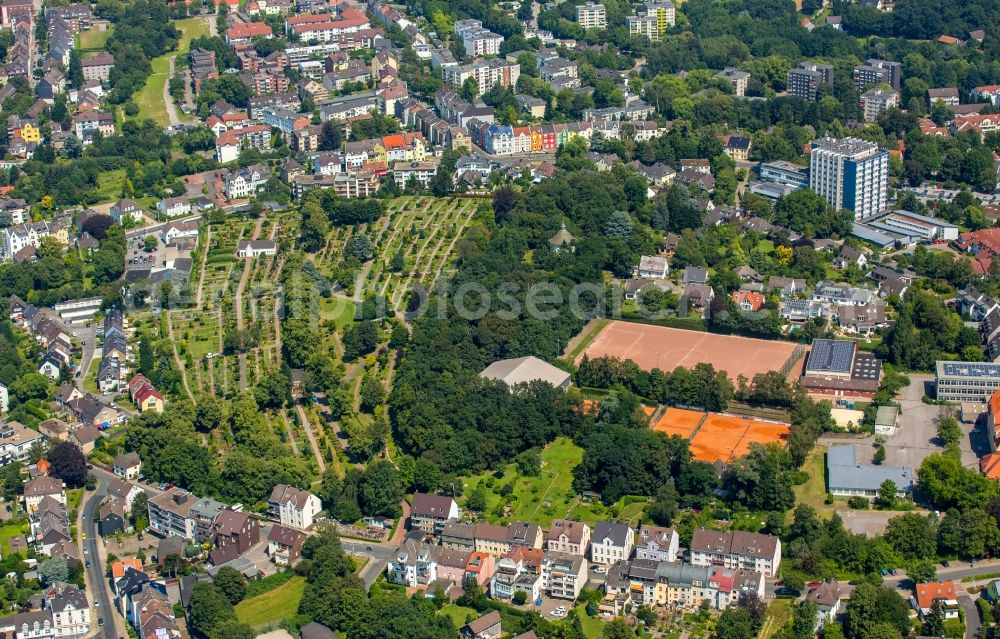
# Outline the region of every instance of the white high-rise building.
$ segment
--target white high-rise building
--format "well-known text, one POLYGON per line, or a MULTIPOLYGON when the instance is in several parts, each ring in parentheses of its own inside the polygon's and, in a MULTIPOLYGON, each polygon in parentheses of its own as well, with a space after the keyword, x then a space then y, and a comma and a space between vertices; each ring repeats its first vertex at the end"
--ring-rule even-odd
POLYGON ((811 154, 809 186, 835 208, 852 210, 857 218, 864 218, 880 212, 887 207, 889 167, 889 154, 879 148, 877 144, 856 138, 845 138, 841 139, 823 138, 813 142, 811 154))
POLYGON ((596 4, 589 0, 586 4, 576 6, 576 21, 585 29, 605 29, 607 24, 605 7, 601 4, 596 4))

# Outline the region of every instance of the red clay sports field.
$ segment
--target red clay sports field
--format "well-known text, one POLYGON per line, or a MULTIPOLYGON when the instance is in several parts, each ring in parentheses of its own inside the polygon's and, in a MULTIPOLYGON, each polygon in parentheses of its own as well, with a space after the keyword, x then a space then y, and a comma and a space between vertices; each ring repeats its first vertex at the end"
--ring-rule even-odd
POLYGON ((725 370, 733 381, 741 374, 751 380, 756 373, 775 371, 786 373, 801 355, 802 349, 795 343, 716 334, 614 320, 608 323, 583 353, 589 357, 613 356, 634 361, 646 371, 656 368, 668 372, 679 366, 690 368, 699 363, 709 363, 719 370, 725 370))

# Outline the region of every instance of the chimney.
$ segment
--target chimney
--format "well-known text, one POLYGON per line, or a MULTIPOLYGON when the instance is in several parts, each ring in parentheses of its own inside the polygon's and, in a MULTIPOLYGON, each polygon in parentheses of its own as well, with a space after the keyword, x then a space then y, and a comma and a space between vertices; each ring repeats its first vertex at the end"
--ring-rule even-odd
POLYGON ((183 504, 187 502, 188 497, 187 493, 177 492, 172 496, 173 501, 177 504, 183 504))

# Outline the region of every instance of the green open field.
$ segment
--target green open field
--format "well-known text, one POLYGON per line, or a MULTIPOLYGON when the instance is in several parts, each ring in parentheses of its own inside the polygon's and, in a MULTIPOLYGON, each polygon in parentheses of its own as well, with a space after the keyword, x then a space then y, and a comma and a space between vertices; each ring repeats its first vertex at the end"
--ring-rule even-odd
POLYGON ((523 477, 513 464, 508 465, 501 479, 495 479, 491 473, 486 473, 470 478, 464 494, 469 495, 481 485, 485 490, 487 497, 487 511, 492 517, 537 523, 546 529, 553 519, 566 517, 574 502, 572 487, 572 469, 582 461, 582 450, 567 438, 560 438, 548 445, 542 452, 541 473, 539 477, 523 477), (500 493, 503 486, 514 481, 514 490, 509 497, 512 501, 509 517, 503 517, 498 508, 504 499, 500 493))
POLYGON ((577 614, 580 619, 583 632, 587 639, 599 639, 603 631, 604 623, 597 618, 591 617, 586 614, 586 604, 581 604, 575 608, 577 614))
POLYGON ((125 169, 114 169, 116 170, 101 172, 98 176, 98 186, 100 202, 115 202, 120 198, 126 179, 125 169))
POLYGON ((27 525, 20 522, 12 522, 0 527, 0 549, 6 557, 11 551, 9 541, 12 537, 25 534, 25 530, 27 529, 27 525))
POLYGON ((471 613, 474 619, 477 615, 476 611, 471 608, 453 604, 442 607, 438 613, 439 615, 446 616, 452 619, 456 629, 460 628, 466 624, 466 620, 471 613))
POLYGON ((241 622, 249 625, 254 628, 258 628, 287 619, 291 619, 296 613, 306 585, 304 578, 296 576, 276 589, 255 597, 240 602, 235 608, 237 619, 241 622))
POLYGON ((192 40, 209 34, 209 25, 207 20, 212 18, 204 18, 195 17, 175 21, 174 24, 181 32, 178 47, 178 54, 187 54, 192 40))
POLYGON ((331 297, 327 298, 320 298, 320 319, 324 321, 330 320, 334 322, 337 330, 341 330, 348 324, 354 321, 356 309, 355 303, 351 300, 344 297, 331 297))
POLYGON ((794 604, 793 600, 789 599, 773 599, 768 608, 764 623, 758 635, 758 639, 770 639, 775 633, 786 625, 791 619, 793 614, 794 604))
POLYGON ((832 511, 832 507, 824 503, 826 497, 825 472, 825 460, 826 446, 816 446, 808 457, 802 469, 809 474, 809 479, 803 484, 793 487, 797 503, 811 506, 821 513, 826 513, 832 511))
POLYGON ((78 47, 82 51, 100 51, 105 49, 107 41, 113 33, 114 29, 114 25, 110 25, 103 31, 92 29, 80 32, 77 37, 78 47))
POLYGON ((572 487, 573 469, 582 460, 583 450, 567 438, 559 438, 545 447, 541 454, 541 474, 537 477, 521 476, 514 463, 506 466, 502 478, 496 479, 490 471, 467 479, 464 495, 469 496, 479 485, 485 489, 487 504, 486 514, 489 519, 502 522, 513 521, 523 521, 535 523, 544 528, 549 528, 553 519, 568 518, 591 523, 612 518, 638 523, 646 504, 646 498, 626 497, 609 508, 600 503, 591 502, 578 496, 572 487), (513 482, 513 490, 507 498, 501 495, 504 486, 513 482), (505 514, 502 507, 506 500, 511 509, 505 514))
MULTIPOLYGON (((153 73, 148 78, 146 84, 141 91, 136 94, 135 100, 140 109, 136 119, 151 119, 159 125, 166 126, 170 123, 163 97, 164 88, 169 79, 169 59, 173 56, 183 57, 187 55, 191 40, 208 34, 209 26, 206 18, 190 18, 173 22, 182 33, 176 51, 167 53, 152 60, 151 64, 153 73)), ((179 117, 184 115, 178 111, 179 117)))

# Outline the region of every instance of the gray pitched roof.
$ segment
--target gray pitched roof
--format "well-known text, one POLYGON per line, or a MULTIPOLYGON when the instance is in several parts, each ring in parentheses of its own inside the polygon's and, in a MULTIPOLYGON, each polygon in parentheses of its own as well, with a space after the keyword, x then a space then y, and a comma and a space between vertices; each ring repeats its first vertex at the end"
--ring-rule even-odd
POLYGON ((592 539, 597 542, 610 538, 613 543, 617 546, 625 546, 629 530, 629 526, 615 522, 596 522, 595 529, 592 539))

